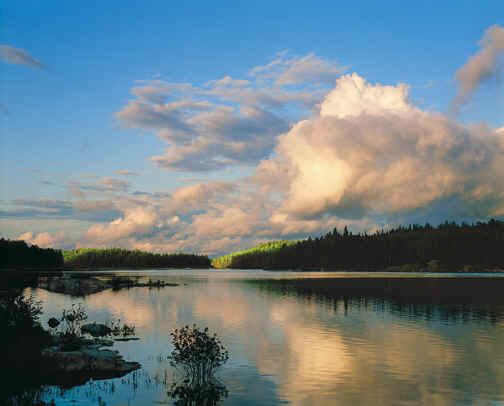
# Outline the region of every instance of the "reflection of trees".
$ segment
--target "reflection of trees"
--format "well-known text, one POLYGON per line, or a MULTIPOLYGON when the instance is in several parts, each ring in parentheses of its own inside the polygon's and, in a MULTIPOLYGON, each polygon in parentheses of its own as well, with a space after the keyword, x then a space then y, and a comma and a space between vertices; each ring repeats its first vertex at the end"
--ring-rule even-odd
POLYGON ((210 406, 217 405, 219 401, 227 397, 228 393, 227 389, 221 382, 214 378, 202 382, 198 382, 187 378, 180 382, 174 382, 168 391, 168 395, 172 397, 175 405, 188 406, 210 406))
POLYGON ((385 278, 349 277, 347 278, 326 278, 256 281, 247 282, 257 286, 263 291, 277 295, 297 297, 316 302, 329 303, 335 308, 341 305, 346 316, 348 311, 370 310, 381 313, 392 313, 404 317, 413 317, 417 319, 450 321, 455 323, 471 321, 485 321, 496 323, 504 319, 504 297, 501 292, 504 287, 504 278, 459 278, 441 277, 431 278, 395 277, 385 278))

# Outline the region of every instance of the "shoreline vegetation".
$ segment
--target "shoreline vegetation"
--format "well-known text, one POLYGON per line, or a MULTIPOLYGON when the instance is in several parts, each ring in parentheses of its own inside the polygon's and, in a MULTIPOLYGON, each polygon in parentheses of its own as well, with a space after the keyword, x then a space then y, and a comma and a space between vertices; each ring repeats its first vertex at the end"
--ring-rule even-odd
POLYGON ((210 259, 207 255, 176 253, 155 253, 117 248, 82 248, 70 250, 61 250, 31 246, 25 242, 0 239, 0 270, 91 270, 95 268, 108 269, 120 268, 133 269, 145 268, 246 269, 317 271, 378 271, 401 272, 501 272, 504 268, 504 222, 495 220, 470 224, 443 223, 435 227, 429 224, 402 226, 388 230, 380 230, 373 233, 352 233, 345 227, 342 232, 335 229, 320 237, 297 240, 283 240, 266 242, 251 248, 210 259))
POLYGON ((154 253, 137 250, 129 250, 117 248, 107 248, 103 249, 91 248, 81 248, 72 250, 63 250, 62 253, 65 267, 76 268, 96 267, 105 268, 120 268, 124 267, 141 268, 191 268, 200 269, 209 268, 211 264, 208 256, 203 255, 179 253, 169 254, 154 253))
POLYGON ((60 250, 48 248, 40 248, 35 245, 29 245, 23 241, 0 239, 0 269, 9 270, 52 270, 75 269, 82 270, 96 268, 128 268, 132 269, 143 268, 183 268, 206 269, 211 267, 211 262, 208 256, 195 254, 175 253, 170 254, 162 253, 154 253, 137 250, 129 250, 118 248, 83 248, 68 250, 60 250))
POLYGON ((401 272, 501 272, 504 268, 504 222, 495 220, 471 224, 443 223, 436 227, 429 224, 404 226, 388 230, 381 230, 372 234, 362 233, 354 234, 345 227, 342 232, 336 229, 320 237, 296 241, 281 241, 262 244, 250 249, 226 255, 213 259, 212 265, 217 268, 319 271, 378 271, 401 272))

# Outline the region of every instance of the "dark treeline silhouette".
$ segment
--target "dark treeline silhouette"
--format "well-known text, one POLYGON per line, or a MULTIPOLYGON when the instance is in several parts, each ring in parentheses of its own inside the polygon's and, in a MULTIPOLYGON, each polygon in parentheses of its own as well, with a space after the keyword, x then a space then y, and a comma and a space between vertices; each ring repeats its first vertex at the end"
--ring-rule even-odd
POLYGON ((191 268, 210 268, 210 259, 206 256, 202 255, 177 253, 175 254, 160 254, 152 253, 136 250, 130 250, 115 248, 104 249, 86 248, 63 251, 65 266, 72 267, 108 267, 112 268, 125 267, 137 268, 142 267, 191 268))
POLYGON ((26 242, 13 240, 0 239, 0 268, 7 269, 41 268, 60 268, 63 264, 63 257, 60 251, 47 248, 40 248, 35 245, 30 246, 26 242))
POLYGON ((233 256, 229 267, 249 269, 253 268, 272 269, 331 270, 365 270, 444 271, 480 270, 504 267, 504 222, 493 220, 471 224, 444 223, 436 227, 429 225, 414 225, 368 234, 364 233, 354 234, 345 228, 342 233, 335 229, 321 237, 308 239, 270 251, 255 251, 233 256))

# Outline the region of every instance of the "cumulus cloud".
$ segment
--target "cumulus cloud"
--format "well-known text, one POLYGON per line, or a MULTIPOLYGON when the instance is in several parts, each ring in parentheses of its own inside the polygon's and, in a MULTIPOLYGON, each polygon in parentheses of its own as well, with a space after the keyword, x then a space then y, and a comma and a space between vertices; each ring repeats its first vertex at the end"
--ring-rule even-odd
POLYGON ((495 25, 488 28, 485 32, 483 38, 479 41, 480 49, 475 55, 471 56, 465 64, 457 71, 455 76, 459 86, 458 92, 454 100, 455 108, 467 101, 471 95, 481 83, 496 74, 498 70, 500 57, 504 54, 504 26, 495 25))
POLYGON ((273 185, 285 196, 273 217, 276 221, 288 223, 294 219, 308 219, 328 215, 349 219, 395 217, 426 208, 452 198, 452 207, 456 207, 458 216, 495 216, 504 214, 504 188, 501 181, 504 175, 504 139, 494 130, 483 127, 465 127, 440 114, 420 110, 408 101, 408 89, 406 85, 388 86, 370 84, 356 74, 340 77, 335 87, 322 102, 320 113, 312 118, 298 122, 290 131, 279 138, 275 157, 262 162, 258 168, 259 180, 273 185))
POLYGON ((7 45, 0 45, 0 58, 5 62, 12 64, 17 64, 24 65, 36 68, 44 68, 44 65, 38 60, 29 55, 25 50, 17 48, 7 45))
POLYGON ((137 236, 150 231, 155 224, 157 217, 155 211, 148 207, 135 207, 130 209, 126 209, 123 217, 118 218, 108 224, 96 224, 90 227, 86 234, 87 239, 99 244, 104 243, 108 243, 118 241, 136 234, 137 236))
MULTIPOLYGON (((84 219, 94 221, 79 241, 80 246, 118 246, 158 251, 189 251, 216 254, 279 238, 299 238, 346 226, 359 231, 373 231, 380 227, 401 223, 443 220, 470 220, 504 216, 504 128, 493 129, 484 125, 465 125, 444 114, 424 110, 410 102, 407 84, 371 84, 356 73, 340 76, 341 67, 313 56, 293 57, 281 52, 270 64, 254 68, 247 79, 226 76, 203 84, 169 83, 160 80, 139 82, 131 91, 134 97, 116 115, 123 125, 155 133, 168 146, 164 152, 151 158, 157 165, 172 170, 205 172, 248 164, 254 168, 252 175, 232 182, 222 181, 200 182, 169 191, 132 193, 127 180, 108 177, 68 182, 73 201, 16 201, 14 210, 0 211, 0 217, 21 217, 39 216, 84 219)), ((482 46, 482 52, 496 48, 495 28, 482 46)), ((27 235, 30 239, 49 240, 49 236, 27 235)), ((131 176, 130 170, 120 170, 117 175, 131 176)))
POLYGON ((130 91, 136 98, 128 102, 116 115, 120 122, 127 127, 153 132, 169 146, 163 154, 152 157, 152 161, 164 168, 179 171, 204 171, 215 170, 237 165, 253 165, 270 154, 277 136, 288 129, 294 111, 298 114, 308 114, 319 102, 328 86, 341 72, 341 68, 312 54, 301 57, 291 57, 281 53, 271 64, 254 68, 251 72, 251 80, 226 76, 201 84, 171 83, 158 80, 142 81, 130 91))
POLYGON ((218 182, 199 183, 192 185, 182 187, 175 190, 172 194, 166 208, 169 212, 177 213, 196 212, 200 210, 210 203, 212 199, 226 197, 237 188, 232 182, 218 182))
POLYGON ((23 240, 31 245, 36 245, 42 248, 49 248, 58 247, 62 246, 65 242, 65 235, 63 231, 51 234, 47 232, 44 232, 36 234, 32 232, 26 232, 18 236, 16 240, 23 240))
MULTIPOLYGON (((327 92, 319 107, 309 118, 300 120, 274 139, 274 154, 258 163, 253 175, 235 182, 201 182, 179 188, 169 193, 124 194, 115 206, 118 213, 113 219, 94 224, 88 230, 81 245, 113 245, 159 251, 181 250, 216 254, 277 238, 299 238, 346 226, 359 231, 373 231, 380 227, 399 223, 453 219, 477 219, 504 215, 504 136, 502 129, 463 125, 440 113, 425 111, 414 105, 408 98, 409 88, 404 84, 389 85, 371 84, 356 73, 339 77, 333 89, 327 92)), ((197 118, 208 128, 215 126, 215 115, 205 116, 210 110, 197 118)), ((241 128, 247 141, 247 126, 241 128)))

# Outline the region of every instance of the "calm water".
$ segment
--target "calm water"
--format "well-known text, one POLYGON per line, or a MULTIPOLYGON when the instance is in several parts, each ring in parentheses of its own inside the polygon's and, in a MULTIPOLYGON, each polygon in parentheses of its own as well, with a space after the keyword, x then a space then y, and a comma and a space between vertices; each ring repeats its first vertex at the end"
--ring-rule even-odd
MULTIPOLYGON (((126 359, 140 362, 143 368, 122 378, 92 382, 66 390, 47 386, 44 391, 45 400, 54 399, 57 405, 94 404, 123 405, 173 404, 166 392, 166 384, 178 378, 165 359, 171 350, 169 331, 180 326, 195 323, 217 332, 230 352, 231 359, 217 374, 229 393, 222 404, 237 405, 417 405, 504 405, 504 305, 493 297, 470 305, 455 302, 435 304, 421 300, 410 303, 396 297, 370 297, 353 294, 345 298, 299 289, 300 284, 290 284, 278 279, 329 277, 345 278, 346 274, 273 273, 258 271, 157 271, 139 272, 135 274, 182 283, 178 286, 159 289, 139 288, 117 291, 105 291, 80 299, 36 289, 32 292, 44 303, 44 321, 72 303, 83 303, 89 313, 89 319, 101 322, 119 318, 124 322, 135 324, 140 340, 113 344, 126 359)), ((327 278, 322 284, 335 282, 327 278)))

